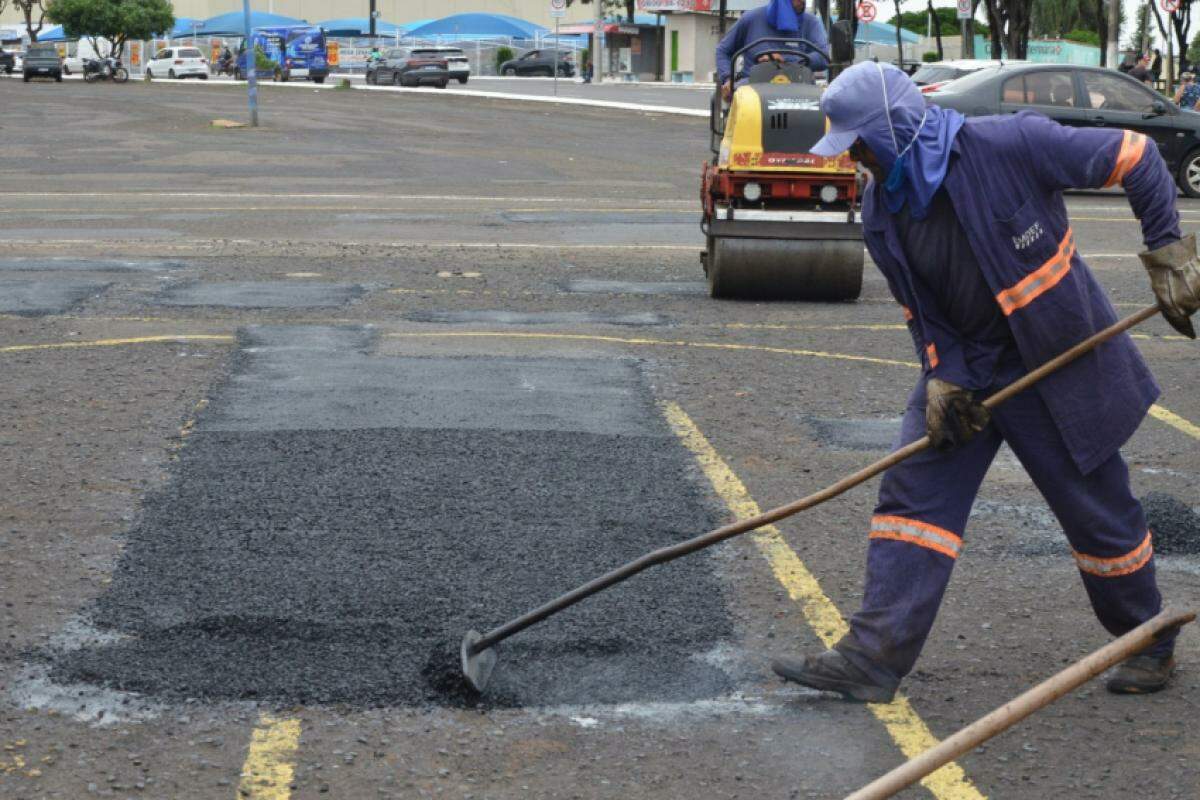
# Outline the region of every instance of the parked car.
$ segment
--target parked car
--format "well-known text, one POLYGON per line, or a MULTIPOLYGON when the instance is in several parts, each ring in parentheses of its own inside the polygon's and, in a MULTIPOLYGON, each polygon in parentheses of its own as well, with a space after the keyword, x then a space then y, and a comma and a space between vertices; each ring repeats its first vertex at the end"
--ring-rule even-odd
POLYGON ((567 51, 541 50, 533 50, 515 59, 500 64, 500 74, 506 76, 542 76, 551 77, 555 75, 556 63, 559 76, 574 77, 574 66, 571 53, 567 51))
POLYGON ((32 45, 24 55, 22 71, 24 81, 28 82, 35 77, 52 78, 61 83, 63 77, 62 64, 56 48, 52 46, 32 45))
POLYGON ((79 74, 83 74, 83 59, 77 56, 67 56, 62 59, 63 75, 79 74))
POLYGON ((448 61, 444 58, 418 54, 425 50, 421 48, 397 48, 386 51, 383 58, 369 63, 366 75, 366 82, 370 85, 395 85, 410 86, 431 85, 444 89, 449 81, 448 61))
POLYGON ((461 48, 448 46, 430 46, 412 49, 413 56, 426 56, 445 59, 448 63, 448 76, 450 80, 456 80, 461 84, 467 83, 471 73, 470 61, 461 48))
POLYGON ((1027 109, 1039 112, 1062 124, 1083 127, 1106 127, 1131 130, 1145 134, 1154 141, 1184 194, 1190 197, 1200 197, 1200 113, 1181 109, 1166 97, 1124 74, 1104 68, 1057 64, 1006 64, 985 69, 946 84, 928 96, 936 104, 973 116, 1012 113, 1027 109))
POLYGON ((975 60, 947 60, 921 64, 911 76, 913 81, 920 87, 923 93, 928 93, 936 90, 950 81, 954 80, 985 68, 999 66, 1005 64, 1021 64, 1025 61, 975 60))
POLYGON ((160 50, 146 63, 146 76, 150 78, 158 77, 177 78, 197 77, 202 80, 207 80, 209 71, 208 63, 199 49, 194 47, 169 47, 160 50))
POLYGON ((7 51, 0 47, 0 70, 2 70, 7 74, 12 75, 18 68, 14 51, 7 51))

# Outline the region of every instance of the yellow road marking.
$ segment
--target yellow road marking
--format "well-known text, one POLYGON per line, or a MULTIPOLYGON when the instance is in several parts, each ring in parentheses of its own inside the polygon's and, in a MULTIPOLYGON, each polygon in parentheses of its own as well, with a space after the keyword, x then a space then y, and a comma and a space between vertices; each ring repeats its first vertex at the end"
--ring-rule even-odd
POLYGON ((300 720, 295 718, 281 719, 264 714, 253 732, 243 767, 237 797, 252 800, 288 800, 294 772, 292 760, 298 747, 301 730, 300 720))
POLYGON ((0 353, 93 347, 112 346, 164 342, 208 341, 229 342, 235 341, 235 337, 231 335, 205 334, 180 334, 171 335, 83 341, 17 345, 12 345, 0 347, 0 353))
POLYGON ((384 335, 391 338, 506 338, 600 342, 647 346, 659 346, 742 351, 751 351, 897 366, 920 367, 917 363, 897 360, 820 351, 742 344, 632 338, 584 334, 573 334, 469 331, 471 332, 430 332, 390 333, 384 335))
MULTIPOLYGON (((833 646, 848 630, 847 623, 836 606, 822 590, 817 579, 807 568, 774 525, 768 525, 749 535, 769 564, 776 578, 795 602, 799 603, 809 624, 827 646, 833 646)), ((684 410, 676 403, 666 403, 664 413, 673 430, 696 459, 717 494, 739 520, 759 515, 762 511, 742 482, 715 450, 684 410)), ((938 741, 904 695, 899 695, 891 704, 869 704, 869 709, 881 723, 906 757, 911 758, 936 745, 938 741)), ((921 781, 938 800, 983 800, 984 796, 975 787, 958 764, 952 761, 921 781)))
POLYGON ((1178 415, 1161 406, 1156 404, 1149 409, 1149 414, 1156 419, 1196 439, 1200 439, 1200 427, 1178 415))

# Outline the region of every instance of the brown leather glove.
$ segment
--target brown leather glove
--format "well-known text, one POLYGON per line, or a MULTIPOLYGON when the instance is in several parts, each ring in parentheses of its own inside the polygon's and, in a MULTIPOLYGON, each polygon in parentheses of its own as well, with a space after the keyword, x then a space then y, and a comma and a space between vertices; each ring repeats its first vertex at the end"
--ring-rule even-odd
POLYGON ((930 378, 927 382, 927 401, 926 412, 927 432, 935 449, 945 452, 966 443, 990 423, 989 410, 976 401, 970 391, 937 378, 930 378))
POLYGON ((1192 339, 1196 339, 1196 333, 1190 316, 1200 308, 1200 261, 1197 257, 1195 234, 1155 250, 1140 254, 1141 259, 1150 276, 1152 287, 1163 315, 1175 330, 1192 339))

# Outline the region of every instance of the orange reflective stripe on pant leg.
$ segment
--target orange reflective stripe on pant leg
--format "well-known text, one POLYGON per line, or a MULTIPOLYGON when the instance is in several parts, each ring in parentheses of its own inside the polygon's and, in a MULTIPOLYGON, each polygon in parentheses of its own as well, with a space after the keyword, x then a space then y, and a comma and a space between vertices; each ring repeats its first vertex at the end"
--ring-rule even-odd
POLYGON ((889 515, 877 515, 873 517, 870 535, 870 539, 888 539, 901 541, 935 551, 952 558, 957 558, 962 548, 962 539, 954 533, 930 524, 902 517, 889 515))
POLYGON ((929 368, 934 369, 938 366, 940 362, 935 344, 931 343, 926 346, 926 354, 929 368))
POLYGON ((904 318, 906 322, 913 320, 914 316, 911 311, 907 306, 901 306, 903 312, 904 318))
POLYGON ((1069 228, 1055 255, 1036 270, 1028 275, 1015 285, 999 293, 996 298, 1004 314, 1009 316, 1015 311, 1027 305, 1059 283, 1071 269, 1071 261, 1076 251, 1073 230, 1069 228))
POLYGON ((1105 184, 1105 188, 1114 186, 1122 182, 1128 173, 1141 159, 1144 154, 1147 140, 1144 135, 1127 130, 1124 133, 1121 145, 1113 170, 1105 184))
POLYGON ((1152 538, 1149 531, 1141 544, 1133 550, 1126 554, 1110 558, 1099 558, 1083 554, 1073 550, 1073 554, 1080 570, 1086 573, 1100 577, 1118 577, 1130 574, 1142 568, 1149 561, 1153 554, 1152 538))

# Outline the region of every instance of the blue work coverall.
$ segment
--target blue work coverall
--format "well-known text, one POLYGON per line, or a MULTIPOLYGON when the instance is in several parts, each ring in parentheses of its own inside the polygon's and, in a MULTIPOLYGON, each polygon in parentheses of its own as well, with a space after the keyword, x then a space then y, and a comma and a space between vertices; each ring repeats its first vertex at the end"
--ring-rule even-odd
MULTIPOLYGON (((912 669, 933 623, 954 563, 962 550, 965 527, 976 493, 1002 441, 1008 443, 1047 501, 1065 531, 1092 606, 1101 624, 1115 636, 1126 632, 1160 611, 1151 536, 1119 450, 1139 425, 1160 391, 1129 335, 1121 335, 993 411, 991 426, 951 453, 924 451, 886 473, 871 527, 863 605, 837 649, 880 684, 893 686, 912 669)), ((1011 116, 968 119, 953 141, 949 167, 942 185, 992 297, 976 313, 984 324, 999 308, 1012 334, 1002 342, 965 339, 938 305, 938 292, 909 265, 897 216, 888 212, 875 182, 868 186, 862 212, 866 245, 903 310, 924 370, 902 420, 901 446, 925 435, 926 381, 933 376, 986 396, 1118 320, 1111 303, 1080 255, 1062 195, 1063 189, 1122 186, 1141 225, 1145 247, 1153 250, 1181 238, 1175 185, 1153 141, 1139 134, 1121 130, 1064 127, 1030 111, 1011 116)), ((1169 655, 1174 640, 1163 640, 1147 653, 1169 655)), ((961 320, 970 310, 956 307, 952 315, 961 320)))
MULTIPOLYGON (((828 42, 824 28, 819 18, 808 12, 799 15, 800 31, 792 33, 776 30, 768 21, 767 6, 747 11, 718 43, 716 54, 718 85, 729 79, 732 69, 731 61, 735 53, 748 44, 763 38, 774 37, 809 40, 818 46, 821 51, 828 51, 828 42)), ((806 54, 810 68, 816 71, 828 70, 828 62, 823 53, 798 43, 791 44, 769 41, 755 46, 745 53, 739 78, 740 80, 761 54, 782 51, 793 51, 806 54)), ((801 60, 796 56, 785 55, 784 60, 793 63, 801 60)))

